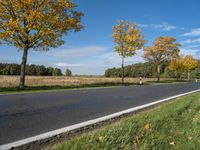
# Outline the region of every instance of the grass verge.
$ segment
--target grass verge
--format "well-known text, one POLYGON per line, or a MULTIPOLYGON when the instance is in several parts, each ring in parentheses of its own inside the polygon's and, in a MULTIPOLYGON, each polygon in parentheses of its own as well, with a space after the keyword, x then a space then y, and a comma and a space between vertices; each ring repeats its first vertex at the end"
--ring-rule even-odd
MULTIPOLYGON (((71 85, 66 85, 60 86, 62 85, 48 86, 26 86, 24 90, 18 88, 20 87, 0 87, 0 94, 9 94, 24 93, 28 93, 45 92, 59 91, 70 90, 84 89, 99 88, 117 87, 122 86, 128 86, 139 85, 139 83, 123 83, 125 84, 112 82, 107 82, 105 83, 97 83, 89 84, 71 85)), ((164 84, 181 83, 181 82, 184 83, 187 81, 180 81, 170 80, 167 80, 158 82, 154 81, 147 81, 143 83, 143 85, 147 85, 164 84)))
POLYGON ((134 116, 128 117, 120 120, 120 121, 91 132, 83 134, 68 141, 54 145, 54 146, 46 148, 44 149, 53 150, 98 150, 102 149, 107 150, 116 150, 123 149, 130 150, 134 149, 139 150, 154 149, 152 150, 163 149, 185 149, 189 150, 196 149, 200 149, 200 92, 193 94, 179 98, 175 101, 168 102, 152 110, 140 113, 134 116))
MULTIPOLYGON (((136 83, 123 83, 125 84, 117 83, 94 83, 96 84, 91 84, 75 85, 71 85, 55 86, 26 86, 25 89, 19 89, 19 87, 0 87, 0 94, 8 94, 23 93, 27 93, 44 92, 61 91, 68 90, 72 90, 83 89, 98 88, 115 87, 119 86, 123 86, 140 85, 136 83)), ((148 85, 146 82, 144 85, 148 85)))

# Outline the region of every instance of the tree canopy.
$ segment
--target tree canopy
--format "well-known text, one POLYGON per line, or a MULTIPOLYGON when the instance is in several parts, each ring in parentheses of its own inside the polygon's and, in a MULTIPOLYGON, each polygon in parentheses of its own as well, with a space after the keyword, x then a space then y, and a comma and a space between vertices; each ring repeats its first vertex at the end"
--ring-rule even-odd
POLYGON ((180 49, 179 51, 179 47, 180 45, 177 41, 176 43, 176 39, 172 37, 164 37, 160 36, 156 38, 153 44, 153 46, 146 46, 144 49, 144 58, 148 61, 153 63, 157 66, 158 82, 160 78, 160 65, 165 62, 170 61, 173 59, 178 57, 180 49))
POLYGON ((7 44, 11 44, 15 46, 20 50, 26 47, 27 49, 32 48, 36 50, 47 50, 51 47, 56 47, 62 45, 64 42, 61 35, 66 34, 70 31, 74 30, 75 31, 79 31, 82 27, 80 20, 83 14, 75 10, 76 6, 74 3, 69 0, 0 0, 0 41, 7 44))
POLYGON ((169 69, 172 71, 176 74, 177 78, 179 78, 181 74, 186 73, 187 73, 188 77, 188 79, 190 79, 190 75, 192 71, 196 69, 198 66, 198 61, 195 59, 194 59, 192 55, 187 55, 183 56, 180 56, 176 59, 175 59, 170 62, 169 69))

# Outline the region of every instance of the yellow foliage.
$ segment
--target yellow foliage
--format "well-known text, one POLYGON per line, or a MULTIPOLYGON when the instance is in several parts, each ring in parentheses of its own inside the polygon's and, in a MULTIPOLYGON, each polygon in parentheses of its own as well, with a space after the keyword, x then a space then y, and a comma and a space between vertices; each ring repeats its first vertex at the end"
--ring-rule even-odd
POLYGON ((185 55, 187 56, 181 56, 176 59, 172 60, 169 65, 169 69, 175 73, 176 74, 185 72, 189 73, 196 68, 197 68, 198 64, 198 61, 193 58, 193 56, 189 55, 185 55))
POLYGON ((179 72, 184 71, 183 59, 182 58, 179 58, 172 60, 169 65, 169 69, 174 72, 176 73, 179 72))
POLYGON ((145 41, 143 36, 141 34, 141 30, 137 27, 137 23, 131 24, 130 22, 118 21, 118 23, 117 25, 113 27, 113 34, 114 42, 116 43, 115 50, 115 51, 119 53, 119 55, 125 57, 134 55, 136 50, 138 50, 142 48, 146 41, 145 41))
POLYGON ((75 31, 79 31, 82 27, 81 22, 82 13, 76 11, 76 5, 70 0, 27 0, 0 0, 0 41, 11 43, 20 49, 27 48, 40 48, 45 49, 49 47, 56 47, 60 45, 64 42, 61 38, 62 38, 62 34, 66 34, 70 31, 74 30, 75 31))
POLYGON ((157 64, 161 64, 162 62, 171 60, 177 57, 180 50, 179 49, 180 44, 176 42, 176 39, 172 37, 164 37, 160 36, 156 38, 153 44, 153 46, 148 46, 144 48, 144 56, 146 60, 151 61, 157 64))
POLYGON ((187 56, 183 57, 183 63, 185 70, 189 71, 189 72, 195 69, 195 67, 196 69, 198 65, 198 61, 194 59, 192 55, 185 55, 187 56))

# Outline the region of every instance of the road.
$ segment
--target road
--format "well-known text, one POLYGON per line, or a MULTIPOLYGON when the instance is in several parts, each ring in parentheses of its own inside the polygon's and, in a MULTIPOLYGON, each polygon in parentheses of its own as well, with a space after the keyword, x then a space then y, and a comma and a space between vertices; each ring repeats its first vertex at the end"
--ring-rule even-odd
POLYGON ((93 119, 124 110, 133 107, 141 105, 179 94, 195 90, 200 88, 200 83, 179 83, 181 84, 158 85, 130 86, 126 87, 104 88, 98 89, 72 90, 59 92, 41 93, 24 94, 4 95, 0 95, 0 145, 5 144, 19 140, 50 131, 70 125, 93 119))

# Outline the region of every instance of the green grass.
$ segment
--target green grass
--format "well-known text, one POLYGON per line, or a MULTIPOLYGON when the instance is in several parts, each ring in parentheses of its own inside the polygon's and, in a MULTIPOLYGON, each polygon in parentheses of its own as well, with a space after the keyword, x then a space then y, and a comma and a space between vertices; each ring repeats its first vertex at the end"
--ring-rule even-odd
POLYGON ((192 82, 195 80, 160 80, 162 81, 157 82, 159 81, 145 81, 150 84, 155 84, 153 83, 157 84, 161 84, 174 83, 181 83, 192 82))
POLYGON ((91 132, 83 134, 68 141, 61 143, 57 144, 50 148, 45 148, 52 150, 122 150, 167 150, 171 149, 178 150, 200 150, 200 92, 194 94, 187 96, 179 98, 175 101, 168 102, 154 109, 144 112, 138 114, 134 116, 128 117, 110 125, 104 127, 91 132))
MULTIPOLYGON (((73 90, 82 89, 101 88, 115 87, 124 86, 128 86, 139 85, 139 83, 123 83, 125 84, 120 83, 108 82, 106 83, 100 83, 88 84, 76 85, 72 85, 54 86, 26 86, 24 90, 18 88, 20 87, 0 87, 0 94, 10 94, 23 93, 27 93, 44 92, 60 91, 69 90, 73 90)), ((177 83, 184 82, 182 81, 178 81, 178 82, 174 80, 165 80, 167 81, 162 81, 158 82, 154 81, 148 81, 143 83, 143 85, 163 84, 177 83)))
MULTIPOLYGON (((109 83, 99 83, 91 84, 75 85, 71 85, 55 86, 26 86, 25 89, 19 89, 19 87, 0 87, 0 94, 9 94, 22 93, 26 93, 43 92, 47 92, 58 91, 71 90, 84 89, 98 88, 115 87, 122 86, 126 86, 139 85, 136 83, 123 83, 125 84, 117 83, 111 83, 107 82, 109 83)), ((143 85, 147 85, 146 83, 143 85)))

